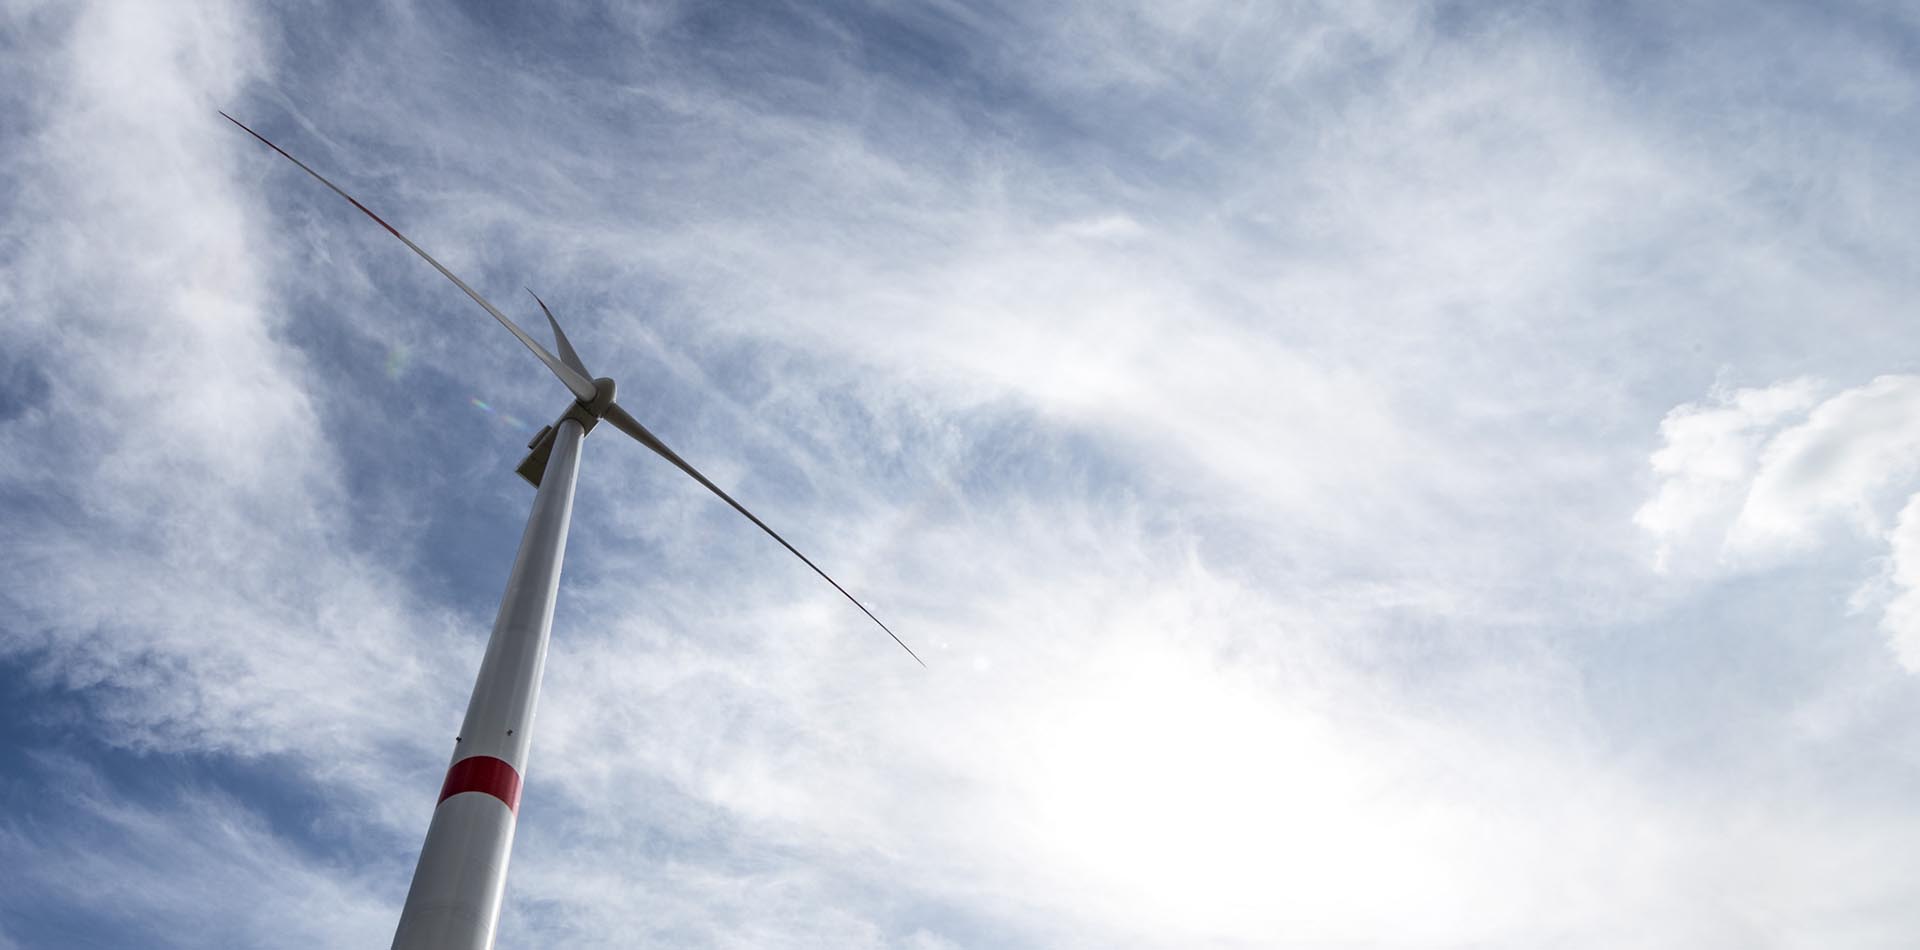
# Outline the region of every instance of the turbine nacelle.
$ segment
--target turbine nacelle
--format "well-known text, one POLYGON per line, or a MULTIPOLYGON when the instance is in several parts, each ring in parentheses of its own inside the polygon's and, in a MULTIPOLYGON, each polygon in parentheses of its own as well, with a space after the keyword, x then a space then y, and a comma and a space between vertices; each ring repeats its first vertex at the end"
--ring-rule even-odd
POLYGON ((583 434, 590 433, 598 422, 614 405, 616 382, 608 376, 592 379, 595 394, 592 400, 575 400, 555 423, 544 426, 528 443, 529 453, 516 468, 516 473, 534 487, 538 488, 544 475, 553 447, 556 427, 565 420, 572 419, 581 425, 583 434))

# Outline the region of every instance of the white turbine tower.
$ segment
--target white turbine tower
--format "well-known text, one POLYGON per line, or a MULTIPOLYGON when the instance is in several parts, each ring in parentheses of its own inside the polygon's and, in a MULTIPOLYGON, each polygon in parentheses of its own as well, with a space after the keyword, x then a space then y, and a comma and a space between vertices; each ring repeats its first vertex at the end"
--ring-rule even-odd
POLYGON ((592 377, 546 305, 535 296, 552 329, 560 356, 554 356, 457 276, 343 190, 247 126, 221 112, 228 119, 354 205, 455 284, 533 352, 576 397, 558 420, 535 436, 517 470, 537 491, 455 748, 392 944, 394 950, 483 950, 492 946, 501 904, 536 705, 547 648, 584 436, 604 419, 674 465, 739 512, 824 578, 924 666, 907 645, 826 573, 686 461, 614 401, 614 380, 592 377))

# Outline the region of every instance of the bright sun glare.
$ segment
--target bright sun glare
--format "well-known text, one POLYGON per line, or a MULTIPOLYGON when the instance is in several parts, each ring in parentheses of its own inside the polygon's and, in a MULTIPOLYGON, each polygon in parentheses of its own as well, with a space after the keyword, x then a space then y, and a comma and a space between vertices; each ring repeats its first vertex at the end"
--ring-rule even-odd
POLYGON ((1418 813, 1370 752, 1309 710, 1288 708, 1281 698, 1174 653, 1140 652, 1096 666, 1075 695, 1063 698, 1035 735, 1037 767, 1030 774, 1035 846, 1049 865, 1069 870, 1074 885, 1112 903, 1117 913, 1203 926, 1224 935, 1285 932, 1322 937, 1331 921, 1368 919, 1391 903, 1393 916, 1446 914, 1438 904, 1447 876, 1438 865, 1435 815, 1418 813))

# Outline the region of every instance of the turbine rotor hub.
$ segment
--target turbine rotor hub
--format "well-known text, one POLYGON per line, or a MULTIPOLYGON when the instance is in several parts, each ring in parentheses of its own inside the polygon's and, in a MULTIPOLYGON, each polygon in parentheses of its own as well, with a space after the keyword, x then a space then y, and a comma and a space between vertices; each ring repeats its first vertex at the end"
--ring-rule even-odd
POLYGON ((610 377, 600 377, 592 381, 596 392, 591 401, 576 400, 576 404, 595 420, 602 417, 615 400, 616 382, 610 377))

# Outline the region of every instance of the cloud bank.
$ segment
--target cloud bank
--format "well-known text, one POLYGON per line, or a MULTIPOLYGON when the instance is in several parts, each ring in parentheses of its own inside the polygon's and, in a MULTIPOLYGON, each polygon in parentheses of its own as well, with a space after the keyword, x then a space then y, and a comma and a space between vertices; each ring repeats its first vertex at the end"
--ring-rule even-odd
POLYGON ((499 331, 378 229, 217 118, 233 111, 346 185, 512 314, 531 284, 646 423, 817 559, 930 658, 923 674, 782 551, 629 444, 589 440, 501 945, 752 947, 1900 946, 1915 927, 1914 587, 1912 252, 1910 17, 1890 8, 1528 8, 1403 4, 716 7, 567 3, 539 11, 396 3, 346 10, 229 3, 185 9, 104 1, 8 7, 0 299, 10 313, 0 365, 0 693, 18 716, 5 761, 0 940, 23 946, 377 945, 396 913, 528 499, 510 471, 528 434, 566 399, 499 331))

